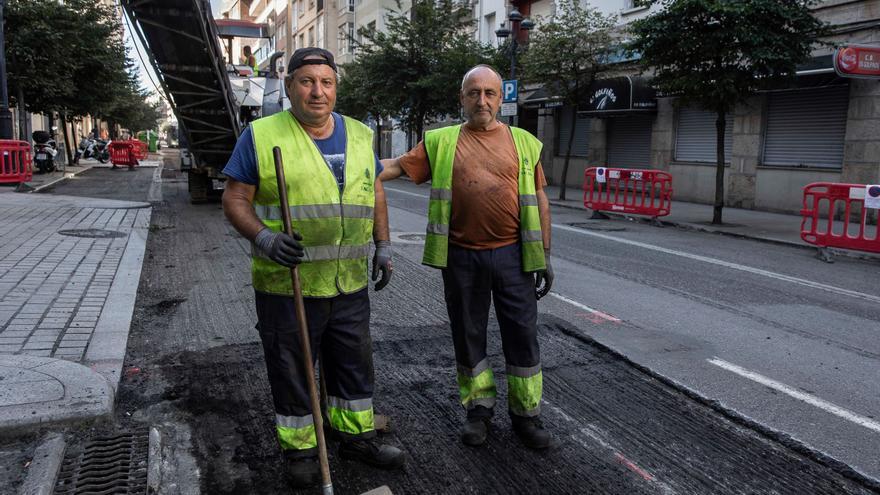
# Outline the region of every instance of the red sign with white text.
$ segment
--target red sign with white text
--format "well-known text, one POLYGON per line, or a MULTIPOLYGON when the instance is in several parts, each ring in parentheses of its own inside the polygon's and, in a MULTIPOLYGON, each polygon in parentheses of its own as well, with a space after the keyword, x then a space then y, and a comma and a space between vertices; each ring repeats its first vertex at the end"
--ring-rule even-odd
POLYGON ((842 47, 837 50, 834 56, 834 67, 838 75, 845 77, 876 78, 880 78, 880 46, 852 45, 848 45, 842 47))

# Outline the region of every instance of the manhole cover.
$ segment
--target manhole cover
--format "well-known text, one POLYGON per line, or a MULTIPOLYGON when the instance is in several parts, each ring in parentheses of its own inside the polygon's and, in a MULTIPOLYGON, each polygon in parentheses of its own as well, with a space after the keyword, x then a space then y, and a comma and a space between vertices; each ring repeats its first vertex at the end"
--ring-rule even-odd
POLYGON ((125 432, 93 439, 86 442, 80 450, 69 452, 65 457, 55 489, 54 494, 124 494, 147 493, 147 474, 149 443, 148 431, 144 430, 133 433, 125 432))
POLYGON ((599 220, 595 221, 574 223, 569 223, 568 225, 586 230, 603 231, 622 231, 626 230, 625 226, 610 223, 606 220, 599 220))
POLYGON ((126 237, 127 234, 118 231, 98 229, 76 229, 72 230, 63 230, 57 232, 61 235, 85 238, 115 238, 126 237))

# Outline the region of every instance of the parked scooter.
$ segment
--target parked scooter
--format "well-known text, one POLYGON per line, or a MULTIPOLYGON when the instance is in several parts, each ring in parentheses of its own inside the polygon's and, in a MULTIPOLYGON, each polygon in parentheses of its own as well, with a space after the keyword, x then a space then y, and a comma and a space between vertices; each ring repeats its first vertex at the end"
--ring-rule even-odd
POLYGON ((108 145, 111 141, 107 141, 100 139, 96 139, 89 137, 83 137, 76 152, 74 160, 77 164, 80 158, 93 158, 102 163, 106 163, 110 159, 110 155, 108 145))
POLYGON ((53 134, 43 130, 37 130, 32 133, 32 137, 34 142, 34 164, 36 169, 36 173, 40 174, 53 172, 56 169, 54 159, 58 152, 56 142, 53 138, 53 134))

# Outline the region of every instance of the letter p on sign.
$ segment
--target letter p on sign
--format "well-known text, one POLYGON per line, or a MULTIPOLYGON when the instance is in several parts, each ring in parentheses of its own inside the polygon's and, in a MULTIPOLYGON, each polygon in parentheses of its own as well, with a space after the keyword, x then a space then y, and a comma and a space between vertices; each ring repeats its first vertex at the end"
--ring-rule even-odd
POLYGON ((502 86, 503 102, 517 102, 518 98, 518 80, 503 80, 502 86))

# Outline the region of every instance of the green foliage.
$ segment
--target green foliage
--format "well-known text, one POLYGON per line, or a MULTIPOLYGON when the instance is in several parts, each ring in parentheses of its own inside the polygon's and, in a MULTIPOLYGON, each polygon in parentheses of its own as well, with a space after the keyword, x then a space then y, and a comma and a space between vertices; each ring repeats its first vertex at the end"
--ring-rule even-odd
POLYGON ((132 101, 131 94, 139 92, 134 64, 128 59, 122 36, 122 30, 115 8, 90 0, 76 0, 36 2, 29 0, 9 0, 6 10, 6 23, 8 74, 11 97, 16 98, 20 89, 23 93, 25 106, 28 111, 38 113, 60 112, 67 115, 69 119, 88 114, 95 116, 109 118, 111 111, 117 111, 124 101, 132 101))
POLYGON ((815 45, 822 43, 819 38, 830 34, 828 27, 811 15, 810 8, 817 0, 664 0, 660 12, 635 22, 631 26, 633 40, 627 48, 641 55, 640 64, 654 72, 653 84, 661 93, 678 97, 677 104, 697 106, 716 113, 716 185, 713 222, 719 225, 722 221, 724 174, 724 118, 738 104, 757 91, 790 83, 794 79, 797 65, 808 60, 815 45))
POLYGON ((459 96, 461 79, 466 71, 476 64, 488 62, 492 51, 472 39, 470 29, 473 23, 471 10, 456 0, 416 0, 410 12, 395 11, 388 14, 384 33, 362 28, 359 32, 362 41, 356 43, 357 57, 355 61, 344 65, 338 93, 337 108, 343 113, 362 118, 369 114, 375 117, 392 117, 398 119, 403 127, 414 131, 420 135, 424 125, 441 120, 449 115, 457 115, 460 110, 459 96))
POLYGON ((524 78, 527 82, 539 83, 563 99, 566 104, 573 105, 580 103, 584 93, 600 74, 608 69, 604 61, 612 44, 611 31, 615 22, 615 16, 605 16, 597 10, 574 0, 560 0, 557 4, 557 15, 551 20, 539 19, 536 23, 537 29, 532 33, 529 45, 522 58, 524 78))
POLYGON ((633 23, 631 30, 633 39, 628 48, 641 54, 641 63, 654 71, 653 85, 665 94, 679 96, 681 103, 693 103, 707 110, 728 112, 755 91, 790 82, 795 76, 796 65, 809 59, 812 47, 819 43, 818 38, 829 34, 828 27, 811 15, 809 8, 817 0, 743 0, 737 1, 715 0, 664 0, 662 11, 633 23))

